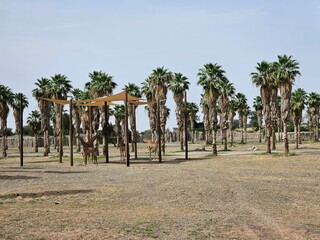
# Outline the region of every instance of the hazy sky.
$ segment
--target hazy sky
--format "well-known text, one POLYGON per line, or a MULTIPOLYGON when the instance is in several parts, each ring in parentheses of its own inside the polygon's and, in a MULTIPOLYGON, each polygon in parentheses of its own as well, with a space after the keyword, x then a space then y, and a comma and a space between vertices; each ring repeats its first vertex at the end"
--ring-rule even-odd
MULTIPOLYGON (((88 74, 96 70, 101 70, 113 76, 118 86, 114 93, 120 92, 125 84, 132 82, 139 84, 144 81, 154 68, 163 66, 173 72, 180 72, 189 78, 191 85, 188 95, 191 102, 199 103, 202 90, 196 83, 198 69, 208 62, 221 64, 230 81, 234 83, 237 91, 245 93, 251 106, 254 97, 259 94, 259 90, 252 85, 249 74, 254 71, 257 63, 263 60, 272 61, 277 60, 277 55, 292 55, 300 64, 301 77, 296 79, 295 87, 303 87, 307 92, 314 91, 320 92, 320 74, 319 67, 320 45, 320 0, 227 0, 223 1, 213 0, 97 0, 0 0, 0 83, 10 87, 15 92, 22 92, 28 96, 30 105, 25 114, 26 119, 31 110, 36 109, 37 105, 31 93, 37 78, 50 77, 57 73, 65 74, 71 81, 74 87, 82 89, 89 80, 88 74)), ((143 107, 139 107, 138 118, 138 130, 148 129, 149 125, 143 107)), ((174 111, 175 105, 170 92, 167 103, 172 112, 167 126, 171 128, 176 125, 174 111)), ((11 110, 8 126, 14 128, 11 110)))

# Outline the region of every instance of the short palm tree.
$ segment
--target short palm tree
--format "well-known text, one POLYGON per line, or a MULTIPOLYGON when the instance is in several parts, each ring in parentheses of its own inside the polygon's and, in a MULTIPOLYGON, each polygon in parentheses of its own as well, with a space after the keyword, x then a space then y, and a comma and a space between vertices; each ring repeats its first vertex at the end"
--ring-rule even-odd
POLYGON ((237 108, 237 103, 235 99, 233 98, 229 101, 228 114, 229 125, 230 137, 230 145, 232 148, 234 139, 233 132, 235 127, 234 126, 234 118, 236 114, 237 108))
POLYGON ((227 136, 227 131, 229 127, 228 123, 229 103, 229 98, 233 96, 235 93, 235 88, 231 82, 227 81, 222 81, 220 84, 220 90, 219 107, 221 112, 220 115, 220 127, 222 134, 222 141, 224 145, 224 150, 227 150, 228 145, 227 136))
POLYGON ((220 95, 219 86, 220 83, 227 80, 225 74, 225 72, 220 65, 216 64, 209 63, 205 64, 203 68, 199 69, 198 75, 199 79, 197 84, 203 87, 204 93, 204 97, 208 105, 209 109, 209 117, 210 125, 212 133, 212 151, 214 155, 217 155, 216 137, 217 135, 217 111, 216 107, 217 105, 217 101, 220 95))
MULTIPOLYGON (((50 94, 52 98, 62 100, 66 100, 68 96, 72 89, 71 81, 64 75, 60 74, 55 74, 55 75, 51 77, 50 90, 50 94)), ((56 115, 56 137, 64 130, 62 129, 61 128, 61 123, 63 115, 63 110, 64 106, 61 104, 54 103, 54 107, 56 115)), ((59 153, 61 150, 61 155, 63 155, 63 149, 60 149, 60 144, 58 144, 58 149, 59 153)))
POLYGON ((287 124, 290 119, 290 103, 292 87, 297 76, 300 75, 299 68, 299 63, 295 60, 291 56, 283 55, 282 56, 278 55, 278 61, 273 64, 274 66, 273 73, 273 77, 276 83, 279 88, 281 97, 281 115, 283 127, 283 137, 285 150, 285 154, 288 155, 289 153, 289 143, 287 133, 287 124))
POLYGON ((189 114, 190 125, 191 133, 191 141, 193 145, 195 142, 195 123, 197 114, 199 110, 199 108, 196 103, 192 102, 188 102, 187 105, 187 111, 189 114))
POLYGON ((239 126, 241 129, 241 139, 240 143, 243 144, 245 143, 244 138, 245 123, 244 122, 245 117, 244 116, 245 112, 244 111, 246 110, 248 103, 247 105, 247 100, 246 96, 242 93, 237 93, 235 96, 237 107, 238 116, 239 122, 239 126))
MULTIPOLYGON (((18 134, 19 135, 23 129, 21 129, 21 121, 20 114, 22 110, 22 113, 24 109, 28 107, 29 103, 27 98, 24 94, 20 93, 16 93, 15 95, 14 93, 14 97, 12 105, 14 118, 15 119, 16 129, 16 134, 18 134), (22 105, 22 109, 20 108, 22 105), (21 103, 23 104, 20 104, 21 103)), ((20 140, 18 145, 19 151, 21 151, 20 140)))
POLYGON ((207 103, 205 99, 203 94, 201 94, 200 106, 201 106, 203 114, 204 131, 204 135, 205 143, 207 146, 211 141, 212 139, 210 133, 211 133, 210 129, 209 112, 209 108, 207 103))
POLYGON ((122 124, 125 118, 125 109, 123 105, 119 105, 115 106, 114 110, 115 124, 117 139, 117 145, 118 147, 121 141, 124 137, 124 135, 123 124, 122 124))
POLYGON ((169 90, 173 92, 173 97, 176 104, 176 118, 178 129, 178 138, 180 142, 180 149, 183 150, 183 142, 184 144, 183 137, 183 131, 184 127, 183 112, 182 105, 185 91, 189 89, 190 84, 186 76, 185 76, 181 73, 174 73, 172 80, 169 84, 168 86, 169 90))
MULTIPOLYGON (((137 106, 131 103, 129 103, 128 108, 128 113, 130 121, 130 125, 132 134, 132 138, 131 151, 134 152, 135 150, 135 142, 137 141, 136 124, 135 120, 136 116, 136 114, 135 114, 137 106)), ((133 83, 129 83, 127 87, 127 93, 132 96, 139 98, 143 97, 142 96, 139 86, 133 83)))
POLYGON ((291 101, 291 111, 292 119, 294 124, 295 140, 295 147, 297 148, 299 147, 300 139, 300 130, 302 119, 302 113, 305 107, 307 96, 307 95, 306 91, 301 88, 299 88, 292 92, 291 101))
MULTIPOLYGON (((77 148, 76 147, 76 152, 80 152, 81 148, 81 144, 79 139, 80 135, 81 125, 81 109, 82 111, 81 107, 80 107, 75 104, 73 104, 72 107, 72 116, 74 120, 74 124, 76 140, 76 144, 77 148)), ((83 91, 77 88, 76 88, 72 90, 72 92, 73 98, 76 100, 80 100, 83 95, 83 91)))
POLYGON ((159 112, 158 112, 160 119, 160 130, 162 134, 161 135, 161 149, 164 155, 165 153, 165 143, 166 117, 165 106, 167 98, 167 91, 169 82, 171 82, 172 78, 172 74, 169 70, 164 68, 165 67, 159 67, 155 69, 154 69, 150 76, 151 84, 151 86, 154 90, 154 94, 155 100, 158 105, 159 112))
POLYGON ((265 128, 267 144, 267 153, 271 153, 271 127, 272 123, 271 118, 271 96, 272 90, 275 86, 275 84, 272 77, 271 78, 272 68, 272 64, 268 62, 264 61, 257 63, 256 72, 252 72, 251 74, 252 82, 256 87, 260 87, 260 95, 262 100, 263 108, 263 112, 265 123, 265 128))
MULTIPOLYGON (((112 76, 102 71, 92 71, 94 72, 88 74, 91 80, 87 87, 92 97, 95 98, 106 96, 110 96, 113 94, 113 90, 115 89, 117 85, 114 81, 112 76)), ((109 121, 109 119, 105 119, 104 108, 105 107, 94 107, 92 113, 93 111, 93 128, 96 134, 99 128, 99 119, 101 115, 101 117, 102 123, 101 121, 102 126, 104 126, 106 121, 107 125, 109 121)), ((104 134, 103 143, 103 153, 105 156, 106 152, 106 144, 107 140, 104 134)), ((110 107, 107 107, 107 112, 109 108, 110 107)), ((96 145, 97 143, 99 141, 96 141, 96 145)))
POLYGON ((319 118, 320 100, 320 94, 319 94, 315 92, 310 92, 307 99, 308 111, 310 120, 310 124, 313 130, 314 134, 314 141, 319 141, 319 126, 318 128, 319 118))
POLYGON ((36 110, 33 110, 29 115, 27 119, 27 123, 31 128, 33 130, 34 136, 34 143, 35 151, 37 154, 38 150, 38 132, 40 131, 41 127, 40 112, 36 110))
POLYGON ((0 85, 0 123, 2 135, 2 156, 5 157, 7 156, 7 120, 9 112, 9 106, 12 106, 14 99, 14 95, 11 89, 8 87, 1 84, 0 85))
POLYGON ((262 134, 261 128, 262 130, 262 123, 263 109, 262 98, 260 96, 256 96, 256 98, 254 98, 253 106, 257 114, 258 127, 259 137, 259 143, 263 142, 262 141, 261 132, 262 134))

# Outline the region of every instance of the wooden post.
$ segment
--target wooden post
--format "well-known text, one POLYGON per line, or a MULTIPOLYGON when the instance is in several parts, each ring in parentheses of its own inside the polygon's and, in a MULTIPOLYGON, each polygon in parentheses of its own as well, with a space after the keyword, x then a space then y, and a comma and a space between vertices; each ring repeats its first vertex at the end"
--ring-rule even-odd
POLYGON ((63 118, 62 113, 63 115, 62 106, 63 105, 58 105, 61 107, 59 108, 60 114, 60 125, 59 140, 59 162, 62 163, 63 149, 62 139, 63 123, 63 118))
POLYGON ((70 108, 69 112, 70 110, 69 117, 69 140, 70 142, 69 141, 70 147, 70 166, 73 166, 73 134, 72 117, 72 110, 73 106, 72 99, 70 101, 70 108))
POLYGON ((188 129, 187 124, 188 120, 187 107, 187 94, 185 90, 184 102, 185 102, 184 106, 185 120, 184 118, 185 124, 184 123, 185 130, 184 128, 185 132, 185 159, 188 160, 188 131, 187 131, 188 129))
MULTIPOLYGON (((88 141, 92 139, 92 106, 89 106, 89 139, 86 140, 88 141)), ((95 159, 94 158, 93 152, 91 155, 91 160, 95 159)))
POLYGON ((24 94, 20 93, 20 165, 22 168, 23 164, 23 105, 22 103, 23 95, 24 94))
POLYGON ((161 142, 161 135, 160 118, 160 104, 159 104, 160 102, 158 98, 157 105, 157 124, 158 140, 158 151, 159 163, 163 162, 162 161, 162 157, 161 142))
POLYGON ((136 134, 137 136, 136 131, 136 107, 133 103, 131 107, 134 109, 132 109, 133 113, 134 127, 132 135, 133 145, 134 143, 135 158, 137 161, 137 138, 136 134))
POLYGON ((109 163, 109 157, 108 140, 108 131, 107 133, 108 123, 107 119, 108 117, 108 109, 107 102, 104 102, 104 114, 105 122, 104 126, 105 130, 104 132, 105 136, 104 134, 105 140, 105 147, 106 157, 105 155, 106 159, 106 163, 109 163))
POLYGON ((129 142, 128 125, 128 100, 127 89, 127 85, 125 88, 125 141, 126 157, 127 167, 131 166, 130 165, 129 147, 129 142))

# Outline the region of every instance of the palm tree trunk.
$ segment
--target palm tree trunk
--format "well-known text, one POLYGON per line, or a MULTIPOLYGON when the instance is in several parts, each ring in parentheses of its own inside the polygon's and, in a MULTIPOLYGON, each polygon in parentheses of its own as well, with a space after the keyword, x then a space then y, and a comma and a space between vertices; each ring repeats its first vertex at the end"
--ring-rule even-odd
POLYGON ((289 155, 289 144, 287 134, 287 125, 285 122, 283 125, 283 135, 284 145, 285 151, 285 155, 289 155))
POLYGON ((271 131, 270 127, 266 127, 266 134, 267 148, 267 153, 271 153, 271 144, 270 129, 271 131))
POLYGON ((298 129, 298 125, 295 121, 294 128, 295 142, 295 148, 298 149, 299 147, 299 138, 298 129))
POLYGON ((44 156, 48 156, 49 152, 50 154, 49 142, 49 138, 48 129, 45 129, 44 132, 44 156))
POLYGON ((38 153, 38 134, 36 133, 34 133, 34 142, 35 152, 38 153))
POLYGON ((275 130, 275 126, 272 126, 272 137, 271 135, 272 139, 272 150, 276 150, 276 139, 275 130))
POLYGON ((302 144, 301 135, 301 121, 299 121, 298 128, 298 143, 301 144, 302 144))

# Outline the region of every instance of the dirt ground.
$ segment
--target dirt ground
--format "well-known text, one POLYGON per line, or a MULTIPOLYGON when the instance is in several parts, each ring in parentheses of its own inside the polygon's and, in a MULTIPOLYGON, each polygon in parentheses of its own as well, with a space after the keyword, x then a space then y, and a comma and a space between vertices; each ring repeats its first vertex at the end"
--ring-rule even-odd
POLYGON ((67 157, 59 164, 56 151, 51 157, 31 156, 24 158, 24 167, 20 167, 18 157, 12 156, 5 159, 0 157, 0 239, 183 239, 320 239, 320 144, 312 143, 304 143, 299 150, 290 149, 292 155, 286 158, 282 154, 282 145, 276 146, 280 150, 270 155, 264 154, 265 145, 255 145, 258 150, 252 150, 251 144, 233 146, 230 151, 219 151, 217 158, 210 155, 209 147, 204 151, 195 151, 201 144, 190 145, 189 160, 185 161, 183 152, 178 152, 178 145, 169 145, 160 165, 157 160, 149 161, 144 144, 139 145, 139 160, 132 160, 130 168, 120 163, 117 149, 111 149, 111 162, 106 164, 103 157, 99 158, 99 165, 95 166, 90 161, 87 166, 83 166, 79 155, 75 154, 75 164, 71 168, 67 157))

